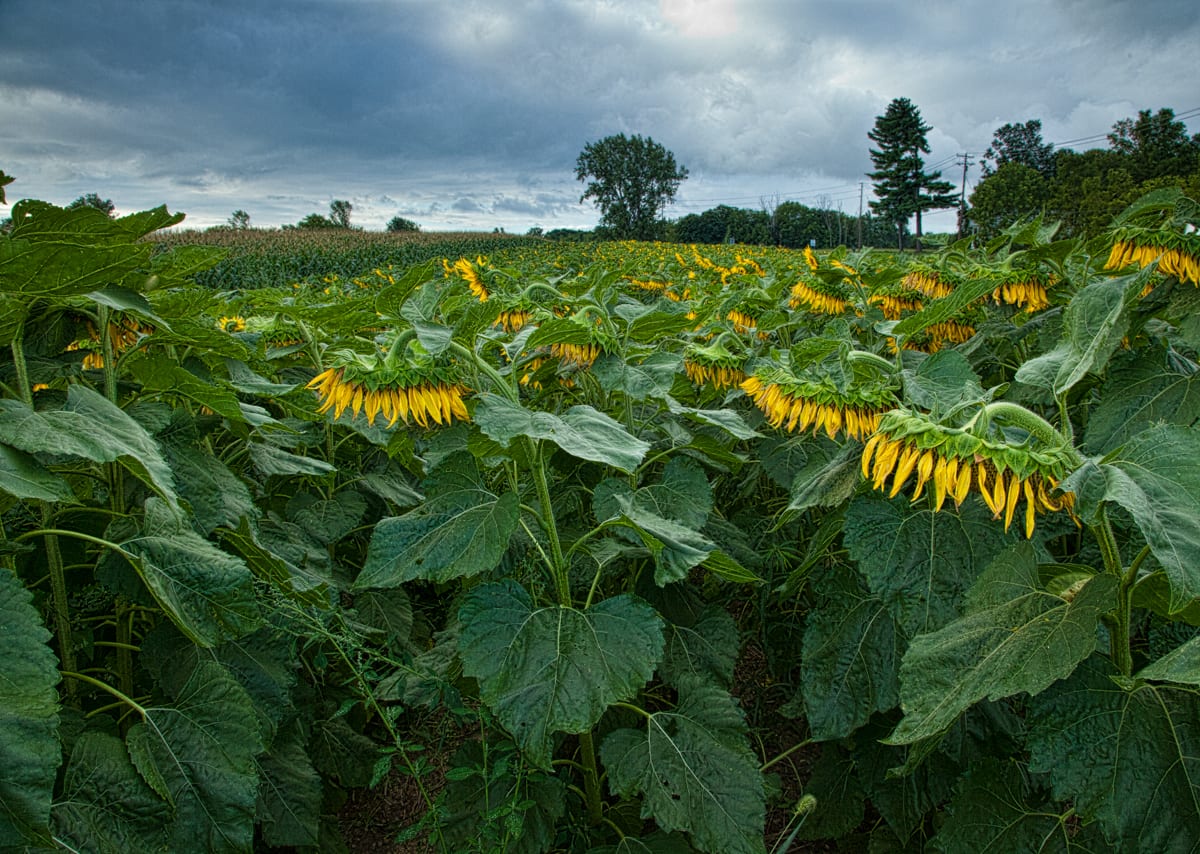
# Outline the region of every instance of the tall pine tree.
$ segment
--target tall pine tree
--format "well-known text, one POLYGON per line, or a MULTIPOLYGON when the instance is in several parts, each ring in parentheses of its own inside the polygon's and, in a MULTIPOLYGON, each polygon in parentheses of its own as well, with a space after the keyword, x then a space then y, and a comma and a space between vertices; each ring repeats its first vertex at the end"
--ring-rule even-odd
POLYGON ((922 232, 922 213, 927 210, 954 207, 959 203, 951 182, 940 180, 941 172, 925 173, 922 155, 930 152, 926 136, 931 127, 924 124, 918 109, 908 98, 897 98, 891 102, 883 116, 877 116, 875 126, 867 135, 878 147, 869 151, 875 170, 867 175, 874 183, 875 200, 869 203, 873 211, 896 225, 899 247, 903 249, 904 227, 910 217, 916 215, 916 247, 919 251, 922 232))

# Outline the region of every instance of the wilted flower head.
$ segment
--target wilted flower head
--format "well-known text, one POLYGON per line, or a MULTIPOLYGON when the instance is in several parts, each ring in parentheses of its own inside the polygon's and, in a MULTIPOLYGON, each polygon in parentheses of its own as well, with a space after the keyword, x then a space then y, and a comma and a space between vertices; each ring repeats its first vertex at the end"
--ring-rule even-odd
POLYGON ((765 363, 760 365, 741 384, 742 389, 766 415, 771 426, 792 431, 805 431, 811 426, 814 434, 822 430, 832 439, 841 431, 851 438, 862 439, 875 431, 881 413, 895 404, 893 389, 884 381, 862 381, 853 383, 849 388, 841 388, 831 378, 805 375, 799 376, 781 365, 765 363))
POLYGON ((1114 243, 1105 267, 1110 270, 1118 270, 1130 266, 1144 267, 1157 261, 1159 271, 1181 281, 1200 286, 1200 236, 1193 234, 1180 234, 1176 232, 1142 227, 1126 227, 1114 233, 1114 243))
POLYGON ((947 427, 934 421, 930 416, 899 407, 882 416, 877 431, 868 439, 860 462, 864 478, 870 479, 874 488, 896 496, 915 476, 912 501, 918 500, 929 485, 933 490, 935 511, 940 510, 948 496, 958 507, 972 490, 977 492, 997 519, 1003 517, 1006 532, 1013 521, 1020 502, 1024 501, 1024 526, 1026 538, 1033 536, 1036 514, 1065 510, 1070 513, 1074 502, 1073 493, 1055 493, 1072 464, 1071 451, 1064 445, 1046 445, 1030 436, 1019 442, 1010 442, 1001 435, 993 439, 976 435, 968 429, 947 427))
POLYGON ((408 423, 410 418, 421 427, 450 424, 454 420, 471 420, 462 397, 470 391, 459 379, 453 365, 415 365, 409 361, 390 365, 381 357, 364 356, 343 350, 335 356, 332 365, 312 379, 305 388, 314 389, 321 400, 319 414, 333 410, 335 420, 349 410, 355 418, 362 412, 370 425, 376 418, 382 416, 390 427, 401 421, 408 423))
POLYGON ((685 349, 684 358, 685 373, 695 385, 711 385, 718 389, 739 386, 746 378, 741 366, 746 359, 729 351, 724 344, 722 338, 718 337, 715 341, 707 345, 691 344, 685 349))

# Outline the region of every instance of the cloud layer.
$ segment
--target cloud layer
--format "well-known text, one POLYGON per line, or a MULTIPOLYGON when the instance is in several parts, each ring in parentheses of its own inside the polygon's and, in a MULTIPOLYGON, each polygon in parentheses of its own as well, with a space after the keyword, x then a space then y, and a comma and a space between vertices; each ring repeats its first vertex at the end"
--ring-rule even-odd
POLYGON ((355 224, 377 229, 397 213, 432 229, 591 227, 597 219, 572 171, 585 144, 619 131, 650 136, 670 149, 691 174, 669 216, 724 203, 753 208, 776 196, 856 210, 869 162, 867 132, 893 97, 909 97, 932 127, 928 164, 942 164, 957 183, 954 154, 983 152, 997 126, 1040 117, 1048 142, 1096 137, 1141 108, 1200 108, 1194 58, 1200 23, 1189 0, 1036 0, 893 3, 856 0, 835 4, 796 0, 339 0, 294 0, 284 6, 255 0, 3 0, 0 64, 0 168, 18 179, 8 193, 64 203, 91 191, 113 199, 122 212, 163 204, 189 213, 188 226, 216 225, 240 207, 262 226, 296 221, 339 197, 353 202, 355 224))

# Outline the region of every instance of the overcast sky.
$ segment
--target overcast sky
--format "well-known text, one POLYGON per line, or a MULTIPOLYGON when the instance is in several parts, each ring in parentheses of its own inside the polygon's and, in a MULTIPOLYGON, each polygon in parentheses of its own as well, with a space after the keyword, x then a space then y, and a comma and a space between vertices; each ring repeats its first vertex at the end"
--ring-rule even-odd
MULTIPOLYGON (((585 144, 619 132, 653 137, 691 171, 668 215, 674 217, 723 204, 758 209, 764 200, 792 200, 858 213, 860 185, 870 167, 867 133, 894 97, 909 97, 932 128, 927 162, 959 186, 955 154, 980 155, 1002 124, 1041 118, 1045 140, 1081 150, 1101 146, 1113 123, 1146 108, 1196 114, 1200 104, 1200 20, 1194 0, 978 0, 894 2, 879 0, 208 0, 0 0, 0 169, 18 180, 7 188, 9 202, 31 196, 63 205, 88 192, 112 199, 121 214, 162 204, 187 214, 186 227, 224 223, 234 209, 245 209, 257 227, 295 222, 311 211, 326 214, 331 199, 351 200, 353 224, 376 230, 399 214, 430 230, 592 228, 599 216, 573 172, 585 144)), ((926 230, 953 230, 951 212, 926 217, 926 230)))

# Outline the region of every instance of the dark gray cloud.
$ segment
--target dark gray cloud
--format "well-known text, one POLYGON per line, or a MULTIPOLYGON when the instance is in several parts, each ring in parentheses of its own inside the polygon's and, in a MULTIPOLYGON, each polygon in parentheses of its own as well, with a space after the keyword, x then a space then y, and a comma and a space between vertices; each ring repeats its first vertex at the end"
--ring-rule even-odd
POLYGON ((727 203, 753 207, 774 195, 855 209, 868 163, 866 133, 894 96, 910 97, 932 126, 930 163, 951 163, 955 152, 981 152, 1003 123, 1041 117, 1049 141, 1095 136, 1140 108, 1200 108, 1193 56, 1200 29, 1189 0, 1036 0, 893 3, 857 0, 836 4, 804 0, 294 0, 285 5, 257 0, 0 0, 0 167, 18 179, 9 193, 61 202, 96 191, 128 210, 164 203, 189 213, 189 225, 212 225, 240 207, 260 226, 292 222, 340 197, 353 201, 355 222, 376 229, 397 213, 432 228, 586 227, 597 220, 573 176, 574 159, 586 143, 618 131, 652 136, 692 170, 671 215, 727 203))

